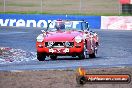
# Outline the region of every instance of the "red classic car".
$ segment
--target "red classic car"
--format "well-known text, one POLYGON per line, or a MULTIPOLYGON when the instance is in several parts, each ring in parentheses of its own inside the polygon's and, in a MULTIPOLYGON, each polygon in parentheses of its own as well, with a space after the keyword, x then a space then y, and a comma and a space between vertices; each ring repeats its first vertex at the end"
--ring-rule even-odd
POLYGON ((81 59, 84 59, 89 57, 90 58, 95 58, 96 56, 98 44, 98 35, 96 33, 89 31, 89 26, 88 22, 84 21, 73 21, 61 20, 57 20, 49 23, 47 29, 43 30, 42 33, 43 34, 38 35, 36 44, 37 52, 37 59, 40 61, 44 61, 47 55, 48 56, 53 60, 57 59, 57 56, 71 56, 75 57, 78 56, 80 60, 81 59))

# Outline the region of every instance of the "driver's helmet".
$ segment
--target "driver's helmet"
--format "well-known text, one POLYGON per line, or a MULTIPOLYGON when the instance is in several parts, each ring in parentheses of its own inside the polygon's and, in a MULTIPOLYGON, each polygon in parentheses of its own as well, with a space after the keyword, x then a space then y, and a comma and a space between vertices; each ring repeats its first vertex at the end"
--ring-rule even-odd
POLYGON ((55 23, 55 27, 57 30, 61 29, 65 29, 65 25, 63 21, 61 20, 57 20, 55 23))

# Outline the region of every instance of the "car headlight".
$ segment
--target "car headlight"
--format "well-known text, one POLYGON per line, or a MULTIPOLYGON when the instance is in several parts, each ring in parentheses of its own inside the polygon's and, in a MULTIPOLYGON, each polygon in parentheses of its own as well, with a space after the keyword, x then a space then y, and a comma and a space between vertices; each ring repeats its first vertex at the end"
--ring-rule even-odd
POLYGON ((43 35, 44 34, 40 34, 36 39, 37 39, 37 42, 42 42, 44 38, 43 35))
POLYGON ((79 43, 82 41, 82 37, 78 36, 76 38, 75 36, 75 40, 78 44, 79 43))
POLYGON ((70 44, 67 40, 65 43, 66 48, 67 47, 71 46, 70 45, 70 44))
POLYGON ((52 47, 54 43, 53 41, 49 41, 48 44, 49 47, 52 47))

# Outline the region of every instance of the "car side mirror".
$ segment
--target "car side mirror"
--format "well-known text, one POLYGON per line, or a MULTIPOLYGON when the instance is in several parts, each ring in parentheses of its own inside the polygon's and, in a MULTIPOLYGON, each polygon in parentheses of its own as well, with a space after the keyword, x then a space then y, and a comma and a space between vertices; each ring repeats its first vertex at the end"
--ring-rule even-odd
POLYGON ((45 30, 41 30, 41 31, 44 37, 45 35, 46 37, 47 32, 45 30))
POLYGON ((41 30, 42 33, 46 32, 44 31, 46 30, 41 30))
POLYGON ((47 25, 46 32, 49 28, 49 26, 51 23, 50 21, 47 25))

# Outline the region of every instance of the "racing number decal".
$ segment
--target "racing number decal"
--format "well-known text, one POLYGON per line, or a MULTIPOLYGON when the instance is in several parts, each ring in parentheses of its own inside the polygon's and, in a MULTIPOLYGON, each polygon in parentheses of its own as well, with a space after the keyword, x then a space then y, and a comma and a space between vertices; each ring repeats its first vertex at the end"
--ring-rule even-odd
POLYGON ((63 49, 49 49, 49 52, 55 53, 53 52, 58 53, 64 53, 69 52, 69 49, 67 48, 63 49))
POLYGON ((61 53, 61 49, 57 49, 57 53, 61 53))

